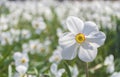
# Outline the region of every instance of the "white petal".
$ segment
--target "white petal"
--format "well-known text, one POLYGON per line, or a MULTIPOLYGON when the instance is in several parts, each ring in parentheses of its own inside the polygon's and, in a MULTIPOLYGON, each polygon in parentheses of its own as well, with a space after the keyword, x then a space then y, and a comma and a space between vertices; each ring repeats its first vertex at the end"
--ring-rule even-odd
POLYGON ((17 72, 21 74, 25 74, 27 70, 27 67, 23 66, 24 65, 20 65, 16 67, 17 72))
POLYGON ((110 55, 105 58, 104 65, 110 65, 114 63, 114 56, 112 54, 110 55))
POLYGON ((114 64, 110 64, 112 65, 108 65, 107 68, 107 73, 113 73, 115 69, 114 64))
POLYGON ((71 46, 64 49, 63 48, 62 54, 62 58, 68 60, 73 60, 71 59, 75 58, 76 54, 77 54, 77 50, 78 46, 75 44, 71 46))
POLYGON ((87 42, 88 41, 97 47, 99 47, 104 44, 104 42, 106 38, 105 34, 104 33, 99 31, 100 32, 90 34, 90 35, 86 37, 87 42))
POLYGON ((57 74, 58 74, 59 77, 63 76, 62 75, 65 71, 65 69, 60 69, 57 74))
POLYGON ((82 44, 82 45, 79 49, 79 54, 78 55, 81 60, 85 62, 90 62, 94 60, 97 54, 97 49, 98 48, 94 47, 88 43, 86 43, 82 44))
POLYGON ((109 77, 120 77, 120 72, 115 72, 109 77))
POLYGON ((75 36, 71 33, 64 33, 59 39, 59 44, 63 47, 68 47, 74 44, 75 44, 76 40, 75 42, 75 36))
POLYGON ((88 35, 92 33, 93 32, 97 32, 98 31, 98 27, 94 22, 88 21, 84 23, 84 27, 83 32, 85 35, 88 35))
POLYGON ((14 60, 20 59, 22 56, 23 55, 19 52, 15 52, 13 56, 14 60))
POLYGON ((50 70, 52 74, 56 74, 57 72, 57 63, 56 65, 55 63, 51 65, 50 70))
POLYGON ((72 77, 78 77, 78 73, 79 75, 78 69, 76 65, 73 66, 73 69, 72 73, 73 71, 72 77))
POLYGON ((69 18, 68 16, 66 23, 68 28, 72 33, 77 34, 82 32, 84 25, 83 26, 83 21, 76 17, 72 16, 70 16, 69 18))
POLYGON ((20 77, 20 74, 16 72, 14 75, 14 77, 20 77))

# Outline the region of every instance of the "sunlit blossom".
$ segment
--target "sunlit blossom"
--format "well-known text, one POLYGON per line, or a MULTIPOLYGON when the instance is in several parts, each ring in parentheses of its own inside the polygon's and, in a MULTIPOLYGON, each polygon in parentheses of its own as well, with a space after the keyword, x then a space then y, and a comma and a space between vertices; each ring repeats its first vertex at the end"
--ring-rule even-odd
POLYGON ((50 70, 54 77, 62 77, 62 75, 65 71, 65 69, 58 69, 58 65, 54 63, 53 63, 50 68, 50 70))
POLYGON ((112 54, 110 55, 105 58, 104 65, 108 66, 107 67, 107 73, 113 73, 115 69, 114 62, 114 56, 112 54))
POLYGON ((14 53, 14 56, 13 57, 15 61, 15 65, 17 66, 22 65, 28 68, 28 64, 29 60, 27 53, 23 53, 18 52, 14 53))
POLYGON ((77 52, 79 57, 82 61, 86 62, 90 62, 94 60, 97 54, 97 48, 104 44, 105 39, 106 37, 104 33, 100 31, 99 31, 98 27, 95 23, 90 21, 84 22, 80 19, 76 17, 72 16, 68 17, 66 21, 66 26, 67 24, 68 30, 71 32, 67 32, 62 35, 59 39, 59 44, 63 47, 64 51, 63 49, 62 54, 63 59, 71 60, 71 59, 75 58, 75 57, 77 54, 77 52))

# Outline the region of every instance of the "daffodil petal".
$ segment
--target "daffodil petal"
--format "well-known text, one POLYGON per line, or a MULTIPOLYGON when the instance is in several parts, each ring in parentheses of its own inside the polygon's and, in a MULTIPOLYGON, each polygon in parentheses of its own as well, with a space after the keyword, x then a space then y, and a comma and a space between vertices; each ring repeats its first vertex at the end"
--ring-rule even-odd
POLYGON ((94 33, 86 37, 86 40, 94 45, 94 46, 99 47, 104 44, 104 42, 106 38, 105 34, 104 33, 99 31, 100 32, 94 33))
POLYGON ((61 77, 62 75, 65 71, 65 69, 60 69, 57 74, 58 74, 58 77, 61 77))
POLYGON ((54 74, 56 74, 57 70, 57 64, 53 63, 50 68, 50 71, 54 74))
POLYGON ((107 73, 112 73, 116 70, 115 69, 114 63, 107 66, 107 73))
POLYGON ((76 17, 70 16, 69 18, 68 16, 66 23, 68 28, 73 34, 77 34, 82 32, 84 25, 83 21, 76 17))
POLYGON ((15 52, 13 56, 14 60, 22 59, 20 58, 22 58, 22 54, 20 52, 16 52, 16 54, 15 52))
POLYGON ((90 62, 94 60, 97 54, 97 49, 98 48, 94 47, 88 43, 84 43, 83 45, 82 43, 82 47, 81 45, 79 49, 78 55, 81 60, 85 62, 90 62))
POLYGON ((16 67, 17 72, 21 74, 25 74, 27 70, 27 67, 23 66, 24 65, 20 65, 16 67))
POLYGON ((76 54, 77 54, 77 50, 78 46, 75 44, 71 46, 63 49, 62 54, 62 58, 68 60, 73 60, 71 59, 75 58, 76 54))
POLYGON ((76 42, 74 38, 76 37, 71 33, 65 33, 61 36, 60 36, 59 40, 59 44, 63 47, 68 47, 74 44, 76 43, 74 42, 76 42))
POLYGON ((83 32, 85 35, 88 35, 92 33, 92 32, 96 32, 99 31, 98 27, 94 22, 88 21, 84 23, 84 27, 83 32))

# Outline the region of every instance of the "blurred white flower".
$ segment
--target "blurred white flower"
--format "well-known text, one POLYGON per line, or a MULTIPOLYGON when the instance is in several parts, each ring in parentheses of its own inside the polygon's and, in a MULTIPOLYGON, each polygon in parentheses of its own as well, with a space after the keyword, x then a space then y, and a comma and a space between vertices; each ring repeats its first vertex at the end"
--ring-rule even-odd
POLYGON ((9 29, 8 28, 8 21, 7 17, 3 16, 1 16, 0 19, 0 31, 5 30, 9 29))
POLYGON ((35 75, 27 75, 27 77, 38 77, 35 75))
POLYGON ((52 43, 51 42, 47 37, 44 42, 45 47, 46 46, 48 46, 52 43))
POLYGON ((26 74, 28 68, 22 65, 18 65, 20 66, 16 66, 16 71, 17 71, 14 75, 14 77, 28 77, 26 74))
POLYGON ((28 21, 32 20, 32 15, 31 15, 27 12, 23 12, 23 19, 24 19, 28 21))
POLYGON ((96 24, 90 21, 84 23, 83 21, 76 17, 71 16, 69 17, 68 18, 66 22, 68 28, 70 32, 67 32, 62 35, 59 40, 59 44, 65 49, 62 51, 62 55, 63 59, 71 60, 71 59, 75 58, 76 54, 78 53, 79 58, 83 61, 86 62, 90 62, 94 60, 97 54, 97 48, 104 44, 105 39, 106 37, 104 33, 99 31, 99 30, 96 24))
POLYGON ((27 77, 27 75, 26 74, 22 74, 22 75, 17 72, 14 74, 14 77, 27 77))
POLYGON ((35 29, 37 34, 40 34, 46 27, 46 25, 42 17, 41 17, 39 18, 38 18, 32 21, 32 25, 34 29, 35 29))
POLYGON ((77 66, 75 64, 72 68, 70 65, 70 69, 72 76, 73 77, 78 77, 79 72, 77 66))
POLYGON ((65 69, 59 69, 58 71, 58 65, 54 63, 53 63, 50 68, 51 73, 55 76, 53 77, 62 77, 62 75, 65 71, 65 69))
POLYGON ((115 69, 114 62, 114 56, 112 54, 110 55, 105 58, 104 65, 108 66, 107 67, 107 73, 113 73, 115 69))
POLYGON ((21 32, 22 38, 29 39, 31 36, 31 34, 29 30, 23 29, 21 32))
POLYGON ((106 65, 110 65, 114 63, 114 56, 111 54, 105 58, 104 64, 106 65))
POLYGON ((8 18, 8 21, 11 26, 17 26, 17 23, 18 25, 20 14, 23 12, 20 10, 15 10, 15 11, 9 14, 7 18, 8 18))
POLYGON ((43 52, 45 49, 43 44, 38 40, 30 40, 29 43, 26 43, 22 45, 23 52, 30 52, 32 54, 43 52))
POLYGON ((54 17, 53 16, 51 9, 48 7, 43 10, 44 12, 43 13, 46 19, 47 18, 49 20, 50 20, 54 17))
POLYGON ((67 9, 65 4, 66 3, 62 4, 55 8, 55 11, 59 19, 59 20, 63 20, 67 12, 67 9), (62 13, 61 14, 61 12, 62 12, 62 13))
POLYGON ((120 72, 115 72, 109 77, 120 77, 120 72))
POLYGON ((28 64, 29 60, 27 53, 25 53, 15 52, 13 56, 13 59, 14 57, 16 67, 20 65, 22 65, 26 67, 27 68, 28 68, 28 64))
POLYGON ((11 28, 9 32, 10 34, 11 32, 11 39, 13 39, 13 41, 18 42, 20 38, 19 39, 20 32, 21 31, 13 28, 11 28))
POLYGON ((61 51, 62 53, 62 49, 59 45, 55 51, 54 51, 52 55, 49 59, 49 61, 54 63, 58 63, 62 60, 61 51))
POLYGON ((16 67, 16 70, 20 75, 24 75, 27 71, 27 67, 23 66, 24 65, 20 65, 16 67))
POLYGON ((36 75, 24 74, 20 75, 17 71, 14 75, 14 77, 38 77, 36 75))
POLYGON ((10 46, 13 42, 13 39, 11 37, 11 33, 9 32, 4 32, 0 33, 0 41, 1 45, 5 45, 10 44, 10 46))
POLYGON ((60 37, 61 36, 63 32, 62 33, 62 29, 58 28, 57 29, 57 36, 60 37))

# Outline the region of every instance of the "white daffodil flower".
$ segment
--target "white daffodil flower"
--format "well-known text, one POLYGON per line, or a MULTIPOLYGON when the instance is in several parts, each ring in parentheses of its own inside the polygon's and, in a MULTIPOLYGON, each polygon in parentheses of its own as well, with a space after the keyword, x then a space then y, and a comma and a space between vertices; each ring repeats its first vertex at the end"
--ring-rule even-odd
POLYGON ((27 72, 27 67, 23 66, 24 65, 20 65, 16 67, 16 71, 19 72, 15 74, 14 77, 28 77, 24 74, 27 72))
POLYGON ((21 65, 20 65, 16 67, 17 72, 21 74, 25 74, 27 70, 27 68, 25 66, 21 65))
POLYGON ((109 77, 120 77, 120 72, 115 72, 109 77))
POLYGON ((107 73, 113 73, 115 69, 114 62, 114 56, 112 54, 110 55, 105 58, 104 65, 108 66, 107 67, 107 73))
POLYGON ((59 45, 55 51, 54 51, 52 55, 49 59, 50 62, 58 63, 62 60, 61 51, 62 53, 62 49, 59 45))
POLYGON ((114 56, 112 54, 110 55, 105 58, 104 65, 110 65, 114 63, 114 56))
POLYGON ((73 77, 78 77, 79 72, 77 66, 75 64, 72 68, 70 65, 70 69, 72 76, 73 77))
POLYGON ((46 25, 42 17, 40 17, 32 21, 32 25, 34 29, 35 29, 37 34, 40 34, 44 29, 45 31, 46 25))
POLYGON ((27 53, 23 53, 18 52, 14 53, 14 57, 13 55, 15 62, 16 67, 17 66, 22 65, 26 67, 28 67, 29 58, 28 57, 27 53))
POLYGON ((62 75, 65 71, 65 69, 59 69, 59 71, 57 65, 58 67, 58 65, 54 63, 54 64, 51 65, 50 69, 51 73, 55 76, 53 77, 61 77, 62 75))
POLYGON ((67 32, 62 35, 59 40, 59 44, 65 49, 62 51, 62 55, 63 59, 70 60, 74 58, 75 58, 76 54, 78 53, 79 58, 83 61, 86 62, 90 62, 94 60, 97 54, 97 48, 104 44, 105 39, 106 37, 104 33, 100 31, 99 32, 98 26, 94 23, 90 21, 88 21, 84 23, 83 21, 76 17, 72 16, 68 17, 68 18, 66 22, 68 28, 70 32, 67 32))

